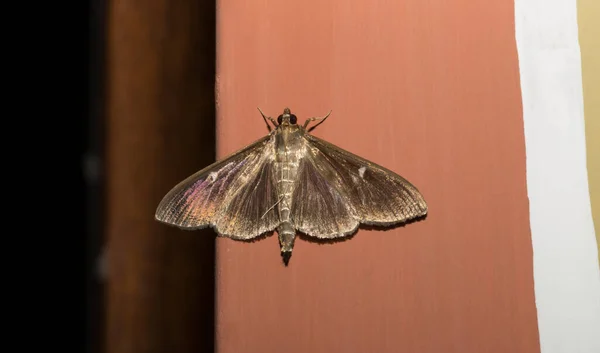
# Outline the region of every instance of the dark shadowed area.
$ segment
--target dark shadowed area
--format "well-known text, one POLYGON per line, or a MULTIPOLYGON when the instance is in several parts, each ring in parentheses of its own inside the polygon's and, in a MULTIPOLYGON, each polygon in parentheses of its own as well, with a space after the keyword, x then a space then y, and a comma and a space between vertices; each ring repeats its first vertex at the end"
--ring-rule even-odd
POLYGON ((86 353, 109 352, 212 352, 214 345, 214 233, 210 231, 184 232, 154 221, 154 212, 160 200, 176 183, 215 160, 215 111, 214 107, 215 47, 215 3, 190 0, 111 1, 90 0, 89 53, 90 92, 84 161, 86 184, 87 245, 86 254, 86 353))

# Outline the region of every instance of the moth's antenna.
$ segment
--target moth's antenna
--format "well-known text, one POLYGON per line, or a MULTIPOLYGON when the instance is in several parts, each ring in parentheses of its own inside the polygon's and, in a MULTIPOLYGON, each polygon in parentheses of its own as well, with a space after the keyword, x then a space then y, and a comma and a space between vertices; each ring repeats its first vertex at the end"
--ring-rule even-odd
POLYGON ((313 130, 319 125, 323 123, 329 116, 332 112, 332 110, 330 110, 330 112, 325 116, 321 118, 319 117, 314 117, 306 120, 306 121, 304 125, 305 130, 306 128, 310 122, 315 121, 319 121, 316 125, 312 126, 308 131, 309 132, 313 130))
POLYGON ((257 108, 261 114, 266 124, 269 131, 269 133, 272 129, 270 125, 268 124, 267 119, 269 119, 273 124, 276 128, 278 126, 275 121, 275 120, 270 117, 265 116, 265 115, 260 108, 257 107, 257 108))

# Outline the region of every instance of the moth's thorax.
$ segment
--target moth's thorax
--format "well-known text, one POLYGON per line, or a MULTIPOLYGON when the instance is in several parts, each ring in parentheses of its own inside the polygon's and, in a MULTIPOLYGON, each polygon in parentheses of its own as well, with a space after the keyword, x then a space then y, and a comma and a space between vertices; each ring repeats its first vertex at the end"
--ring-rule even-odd
POLYGON ((297 125, 280 125, 275 132, 275 142, 276 158, 278 162, 298 161, 301 155, 302 155, 305 144, 302 137, 305 131, 297 125))

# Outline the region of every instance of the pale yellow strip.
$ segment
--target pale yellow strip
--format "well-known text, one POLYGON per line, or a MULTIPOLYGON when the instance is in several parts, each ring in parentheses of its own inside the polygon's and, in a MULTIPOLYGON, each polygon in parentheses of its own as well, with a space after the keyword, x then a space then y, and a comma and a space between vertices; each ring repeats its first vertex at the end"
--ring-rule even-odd
POLYGON ((579 39, 581 54, 584 103, 584 112, 586 129, 587 161, 589 184, 589 189, 592 208, 592 214, 594 223, 598 249, 600 255, 600 34, 600 0, 577 0, 578 12, 579 39))

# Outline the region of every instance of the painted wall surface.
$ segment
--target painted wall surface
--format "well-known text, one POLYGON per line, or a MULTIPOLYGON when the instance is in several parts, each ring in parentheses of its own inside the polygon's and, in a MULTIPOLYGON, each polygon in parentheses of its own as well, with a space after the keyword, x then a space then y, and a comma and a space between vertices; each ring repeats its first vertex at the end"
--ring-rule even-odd
POLYGON ((587 164, 589 183, 589 187, 598 251, 600 255, 600 34, 600 2, 596 0, 577 0, 578 12, 579 38, 581 54, 582 75, 587 152, 587 164))
POLYGON ((320 1, 286 2, 270 0, 257 2, 218 1, 217 94, 218 151, 220 158, 267 133, 256 107, 275 117, 288 105, 301 120, 333 110, 332 116, 314 134, 401 174, 417 186, 428 201, 430 213, 427 220, 385 232, 361 230, 349 240, 331 244, 314 243, 305 238, 298 240, 289 267, 283 267, 276 235, 249 244, 221 238, 217 240, 217 284, 216 340, 217 352, 461 352, 511 352, 534 353, 540 351, 535 301, 521 93, 512 1, 461 0, 457 1, 320 1))
POLYGON ((516 0, 515 5, 516 33, 520 66, 527 160, 527 186, 530 203, 530 217, 534 256, 535 293, 542 352, 579 352, 592 353, 600 351, 600 278, 597 248, 591 213, 585 154, 586 150, 580 51, 578 41, 576 0, 533 1, 529 0, 516 0))

